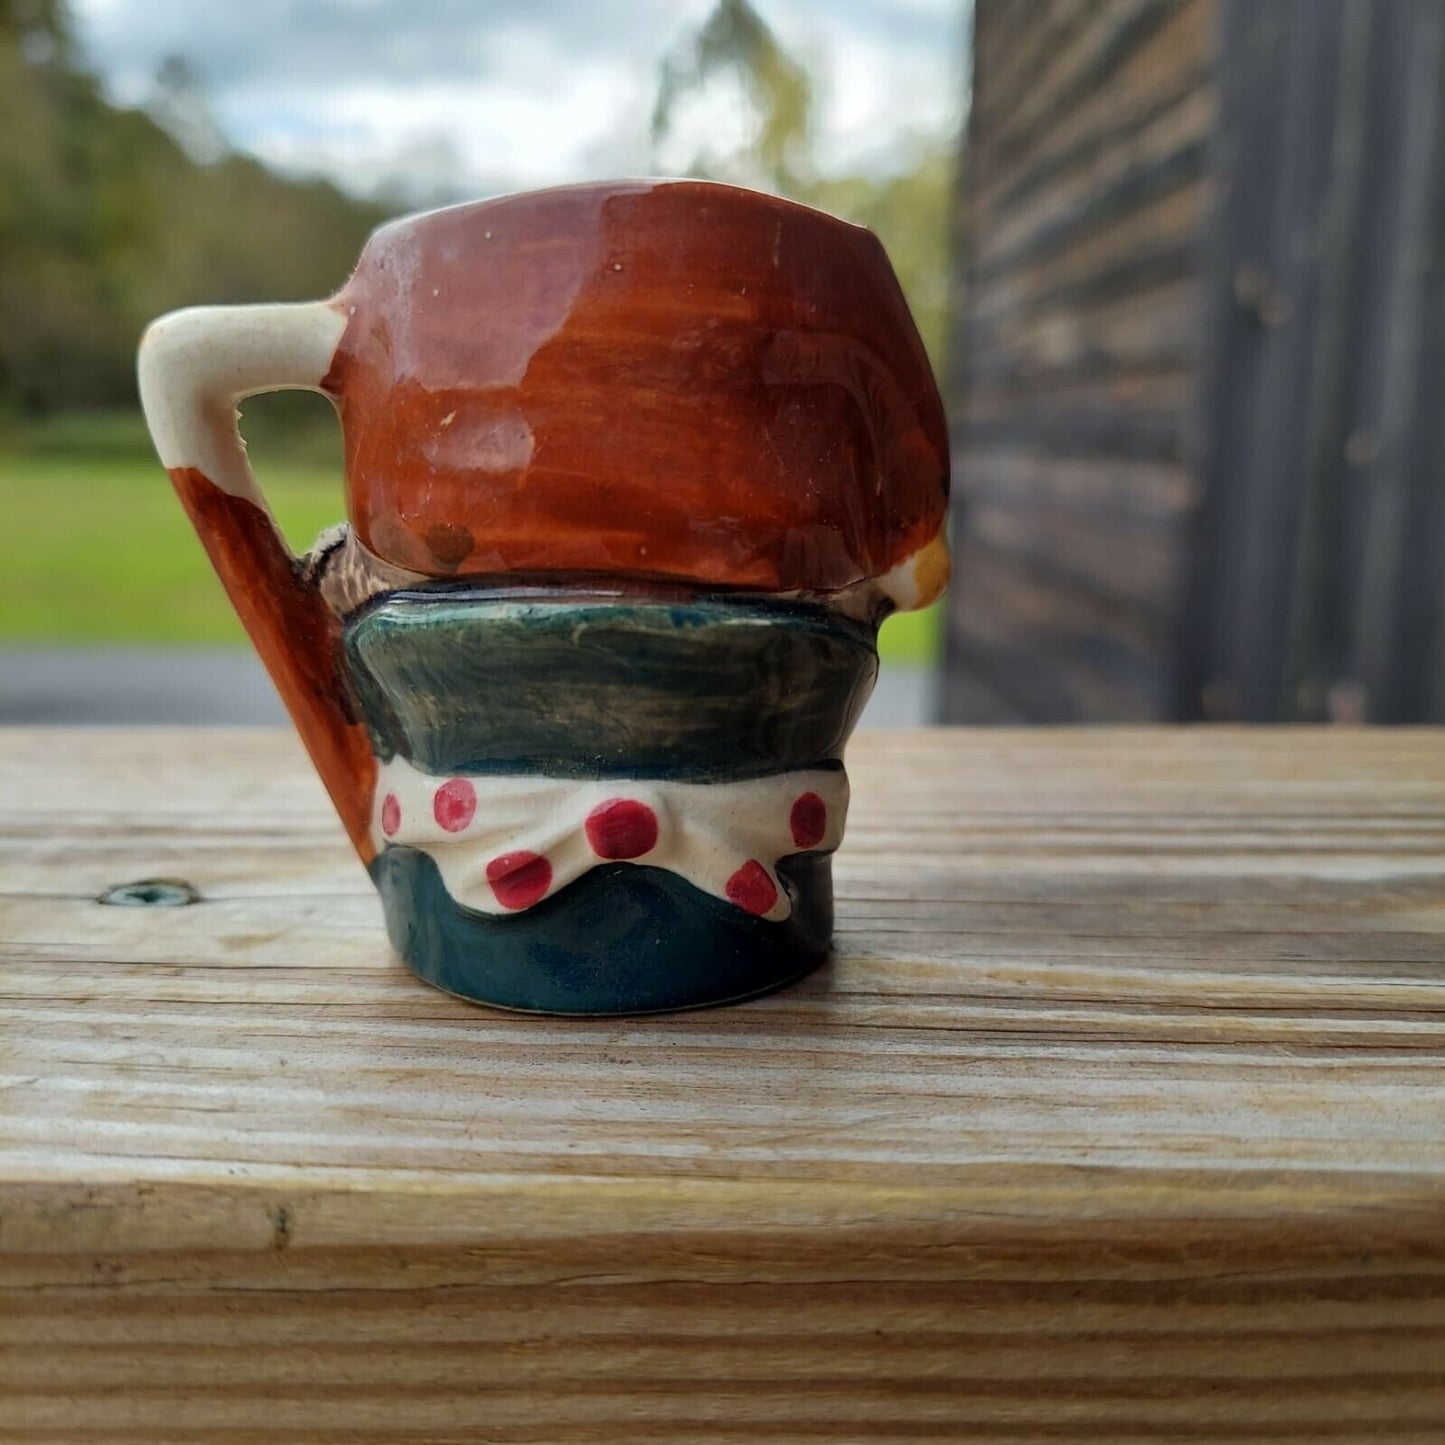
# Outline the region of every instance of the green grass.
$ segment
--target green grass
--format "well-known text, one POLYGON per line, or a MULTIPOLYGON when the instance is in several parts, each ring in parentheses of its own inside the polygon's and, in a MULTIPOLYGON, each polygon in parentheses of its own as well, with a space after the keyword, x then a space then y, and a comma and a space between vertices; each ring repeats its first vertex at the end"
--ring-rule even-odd
POLYGON ((884 623, 879 635, 879 654, 885 662, 923 666, 930 665, 937 660, 941 649, 943 613, 940 603, 922 611, 896 614, 884 623))
MULTIPOLYGON (((0 589, 0 642, 41 645, 119 642, 181 644, 244 644, 244 635, 163 472, 146 447, 139 418, 124 415, 73 418, 0 436, 0 516, 4 517, 6 582, 0 589)), ((262 428, 250 447, 257 473, 292 547, 304 550, 323 528, 343 518, 340 459, 328 462, 329 436, 266 436, 262 428)), ((890 619, 880 635, 880 652, 889 661, 924 664, 936 655, 940 627, 937 608, 890 619)))
MULTIPOLYGON (((244 635, 163 472, 155 462, 125 456, 111 459, 0 455, 0 504, 5 520, 8 577, 0 598, 0 639, 40 643, 91 643, 113 641, 168 643, 244 643, 244 635)), ((267 478, 268 495, 293 544, 306 545, 324 525, 339 518, 343 505, 336 478, 313 468, 271 468, 267 478)))

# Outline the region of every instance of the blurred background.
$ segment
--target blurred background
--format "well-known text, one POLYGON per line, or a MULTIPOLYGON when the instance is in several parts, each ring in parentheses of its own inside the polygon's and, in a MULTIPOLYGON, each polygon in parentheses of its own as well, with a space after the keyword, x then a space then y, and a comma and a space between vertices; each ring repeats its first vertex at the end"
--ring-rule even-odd
MULTIPOLYGON (((185 303, 312 298, 336 289, 374 225, 405 210, 569 181, 640 174, 699 174, 787 194, 873 227, 888 246, 939 374, 954 431, 957 582, 944 608, 889 621, 874 722, 1273 719, 1411 721, 1445 718, 1445 429, 1431 384, 1445 373, 1445 5, 1436 0, 491 0, 255 0, 244 6, 165 0, 0 0, 0 483, 6 580, 0 591, 0 721, 281 721, 282 714, 150 450, 134 403, 133 348, 146 320, 185 303)), ((245 427, 258 475, 298 550, 342 513, 339 434, 324 400, 292 394, 248 402, 245 427)))
POLYGON ((965 525, 948 639, 947 714, 958 721, 1204 719, 1410 722, 1445 719, 1445 438, 1439 392, 1445 371, 1445 5, 1438 0, 977 0, 969 121, 948 388, 965 525))
MULTIPOLYGON (((522 189, 618 175, 695 174, 784 193, 872 226, 889 246, 937 365, 944 366, 952 186, 965 93, 967 25, 959 0, 636 0, 606 5, 587 0, 255 0, 244 6, 176 0, 0 0, 0 488, 7 579, 0 591, 0 720, 281 721, 283 715, 151 451, 135 404, 134 349, 145 322, 177 305, 323 297, 341 285, 371 228, 396 213, 522 189)), ((323 398, 292 394, 248 401, 244 427, 257 473, 295 549, 343 515, 339 431, 323 398)), ((942 619, 937 612, 895 620, 885 636, 890 677, 873 718, 914 722, 934 711, 942 619)))

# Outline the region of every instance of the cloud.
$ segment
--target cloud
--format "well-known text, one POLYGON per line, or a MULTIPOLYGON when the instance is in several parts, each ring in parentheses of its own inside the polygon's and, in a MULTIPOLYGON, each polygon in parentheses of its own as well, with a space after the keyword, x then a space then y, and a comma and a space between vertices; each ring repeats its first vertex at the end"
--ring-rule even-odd
POLYGON ((149 77, 161 56, 180 50, 216 91, 303 79, 323 89, 383 77, 396 84, 487 79, 501 72, 519 44, 533 38, 546 50, 601 57, 627 54, 628 42, 665 24, 680 7, 665 0, 629 0, 625 26, 614 22, 618 8, 588 0, 392 0, 248 0, 247 5, 195 4, 193 0, 80 0, 75 9, 104 69, 131 84, 149 77))
MULTIPOLYGON (((648 170, 651 160, 647 124, 659 60, 681 35, 705 18, 713 0, 317 0, 249 0, 246 5, 195 4, 193 0, 73 0, 82 44, 113 95, 124 104, 142 103, 165 56, 182 54, 201 78, 221 127, 237 146, 290 170, 326 174, 359 191, 406 181, 414 191, 487 192, 648 170)), ((908 129, 940 127, 956 116, 963 0, 756 0, 760 12, 819 78, 819 156, 828 167, 874 163, 908 129)))

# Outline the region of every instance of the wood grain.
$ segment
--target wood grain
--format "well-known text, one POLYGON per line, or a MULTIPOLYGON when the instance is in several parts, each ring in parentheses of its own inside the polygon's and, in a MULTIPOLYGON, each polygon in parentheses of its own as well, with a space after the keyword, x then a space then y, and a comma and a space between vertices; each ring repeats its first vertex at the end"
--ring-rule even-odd
POLYGON ((478 1010, 414 983, 389 954, 373 896, 294 740, 278 733, 0 732, 0 1441, 746 1441, 750 1440, 1439 1441, 1445 1432, 1445 741, 1438 731, 1001 731, 863 735, 852 752, 855 807, 839 867, 837 959, 802 985, 742 1007, 655 1019, 565 1022, 478 1010), (205 901, 179 910, 100 906, 104 887, 156 875, 187 878, 205 901))
POLYGON ((973 100, 957 222, 967 307, 955 337, 951 408, 955 448, 958 563, 950 607, 951 653, 945 712, 956 722, 1158 719, 1170 715, 1177 664, 1174 647, 1200 495, 1195 417, 1202 329, 1201 242, 1221 184, 1210 151, 1217 120, 1218 0, 1036 0, 1023 27, 1008 0, 976 0, 973 100), (1126 654, 1109 645, 1078 646, 1077 629, 1038 623, 1041 614, 1070 614, 1081 594, 1089 607, 1127 608, 1126 630, 1155 640, 1126 654), (1113 466, 1129 508, 1099 516, 1096 475, 1113 466), (1157 517, 1159 531, 1142 560, 1129 523, 1136 507, 1157 517), (1169 471, 1167 511, 1142 460, 1169 471), (979 567, 1009 577, 1005 588, 976 580, 979 567), (1049 480, 1042 486, 1024 481, 1023 468, 1049 480))
POLYGON ((1427 261, 1445 249, 1445 210, 1433 201, 1445 188, 1445 11, 1437 5, 1320 0, 1303 10, 1285 0, 1224 0, 1220 7, 1218 156, 1227 179, 1201 267, 1203 294, 1198 467, 1204 501, 1185 606, 1175 716, 1246 721, 1342 719, 1413 723, 1445 721, 1445 598, 1438 567, 1445 540, 1445 414, 1435 401, 1445 369, 1445 274, 1427 261))

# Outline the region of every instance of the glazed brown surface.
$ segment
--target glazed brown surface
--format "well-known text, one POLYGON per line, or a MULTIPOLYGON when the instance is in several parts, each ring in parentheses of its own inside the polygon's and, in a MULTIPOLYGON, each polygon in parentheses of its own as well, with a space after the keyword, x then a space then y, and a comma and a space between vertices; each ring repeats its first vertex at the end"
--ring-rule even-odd
POLYGON ((351 314, 326 385, 342 409, 352 519, 363 542, 387 562, 435 575, 604 573, 766 590, 834 590, 883 574, 937 534, 946 510, 948 470, 945 424, 928 362, 882 247, 870 233, 785 201, 701 182, 639 182, 573 187, 448 209, 381 229, 337 302, 351 314))
POLYGON ((368 827, 377 767, 365 725, 356 717, 341 662, 339 623, 316 589, 300 579, 297 562, 271 518, 251 501, 225 493, 196 468, 173 468, 168 474, 240 619, 289 712, 353 844, 365 864, 376 855, 368 827))

